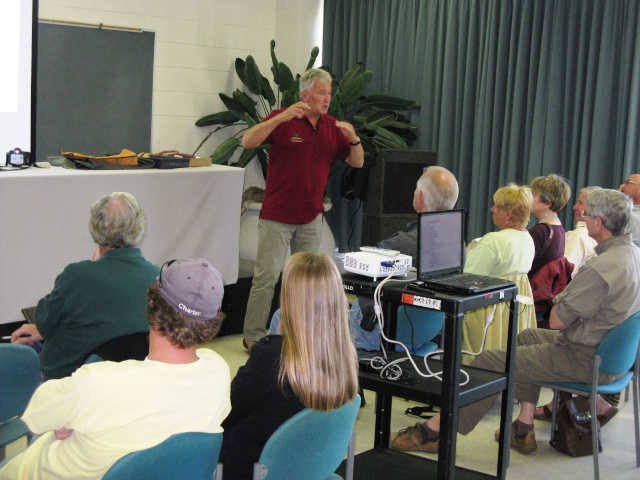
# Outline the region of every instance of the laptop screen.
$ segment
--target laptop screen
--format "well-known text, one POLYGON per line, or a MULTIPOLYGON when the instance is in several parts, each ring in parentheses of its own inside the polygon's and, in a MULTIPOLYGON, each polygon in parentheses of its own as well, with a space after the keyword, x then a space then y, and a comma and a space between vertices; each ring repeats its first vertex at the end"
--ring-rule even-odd
POLYGON ((444 274, 462 272, 464 264, 464 231, 465 209, 421 213, 419 217, 418 248, 419 269, 418 278, 422 279, 444 274))

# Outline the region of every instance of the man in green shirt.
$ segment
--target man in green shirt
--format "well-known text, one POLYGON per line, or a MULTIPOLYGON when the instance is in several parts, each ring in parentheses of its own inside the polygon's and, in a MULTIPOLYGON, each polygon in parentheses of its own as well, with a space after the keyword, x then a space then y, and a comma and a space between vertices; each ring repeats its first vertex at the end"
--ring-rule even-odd
POLYGON ((99 198, 90 208, 89 231, 97 247, 92 259, 69 264, 56 279, 53 290, 38 302, 35 317, 35 325, 23 325, 12 334, 12 343, 31 344, 40 341, 45 341, 40 355, 41 369, 44 379, 61 378, 69 375, 81 365, 92 351, 104 343, 119 337, 139 332, 149 332, 149 327, 145 311, 147 289, 155 281, 160 269, 146 260, 137 246, 142 239, 145 225, 145 215, 133 195, 123 192, 116 192, 99 198))

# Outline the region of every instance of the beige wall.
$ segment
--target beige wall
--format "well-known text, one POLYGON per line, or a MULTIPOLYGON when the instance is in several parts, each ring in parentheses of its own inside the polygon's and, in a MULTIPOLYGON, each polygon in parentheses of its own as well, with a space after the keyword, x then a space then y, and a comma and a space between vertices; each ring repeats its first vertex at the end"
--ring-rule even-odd
MULTIPOLYGON (((191 153, 209 131, 193 125, 199 117, 225 109, 218 96, 219 91, 229 93, 243 85, 237 78, 233 65, 236 57, 244 58, 251 53, 266 77, 271 78, 270 68, 269 41, 275 38, 278 58, 289 66, 295 74, 306 66, 311 48, 315 45, 322 46, 322 0, 58 0, 39 0, 39 19, 110 25, 138 28, 156 32, 154 71, 152 136, 151 151, 174 149, 191 153)), ((226 129, 209 140, 198 154, 211 155, 218 143, 228 137, 226 129)), ((256 166, 250 166, 245 175, 245 185, 260 184, 262 180, 256 166)))

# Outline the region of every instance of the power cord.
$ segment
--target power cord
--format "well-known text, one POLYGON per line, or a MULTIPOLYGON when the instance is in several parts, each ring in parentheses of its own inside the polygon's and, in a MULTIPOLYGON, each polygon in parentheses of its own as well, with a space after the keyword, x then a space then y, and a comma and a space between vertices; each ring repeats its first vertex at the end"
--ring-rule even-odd
MULTIPOLYGON (((399 364, 409 361, 416 372, 423 378, 435 378, 442 381, 442 371, 438 372, 432 372, 428 364, 429 357, 445 353, 441 349, 425 354, 423 358, 425 368, 427 373, 423 373, 418 367, 414 361, 409 350, 405 344, 396 340, 390 339, 384 334, 384 316, 381 306, 381 297, 382 287, 389 282, 398 269, 394 264, 390 274, 379 283, 374 292, 374 310, 376 318, 379 324, 381 337, 388 343, 398 345, 403 349, 406 356, 396 359, 390 359, 382 341, 381 346, 382 356, 373 357, 370 361, 370 365, 372 369, 378 371, 381 378, 399 381, 405 373, 399 364)), ((483 350, 488 328, 494 320, 495 312, 498 304, 496 304, 486 320, 480 349, 477 353, 464 350, 461 352, 474 356, 479 355, 483 350)), ((469 374, 461 368, 461 372, 465 377, 460 386, 466 385, 470 379, 469 374)))

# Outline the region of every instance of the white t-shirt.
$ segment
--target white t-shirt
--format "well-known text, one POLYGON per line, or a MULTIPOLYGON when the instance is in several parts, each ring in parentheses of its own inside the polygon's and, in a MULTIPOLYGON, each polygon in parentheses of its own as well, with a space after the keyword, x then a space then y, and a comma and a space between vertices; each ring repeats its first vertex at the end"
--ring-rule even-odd
POLYGON ((9 462, 0 472, 0 480, 25 480, 101 478, 115 461, 130 452, 155 446, 173 434, 185 432, 222 432, 221 424, 230 411, 230 374, 228 365, 218 354, 208 349, 197 349, 199 360, 190 364, 168 364, 147 359, 143 361, 101 362, 82 366, 69 377, 45 382, 35 393, 22 419, 34 433, 44 433, 28 449, 9 462), (72 435, 64 440, 56 440, 53 430, 61 428, 73 429, 72 435))
POLYGON ((487 233, 478 242, 467 254, 464 268, 464 272, 495 277, 499 277, 504 275, 522 273, 527 274, 531 268, 535 254, 535 246, 529 232, 507 228, 499 231, 487 233))
POLYGON ((575 266, 571 276, 573 278, 581 267, 585 264, 587 260, 595 255, 595 249, 597 242, 588 235, 588 231, 586 226, 586 222, 577 222, 575 230, 565 232, 565 250, 564 254, 565 258, 575 266))

